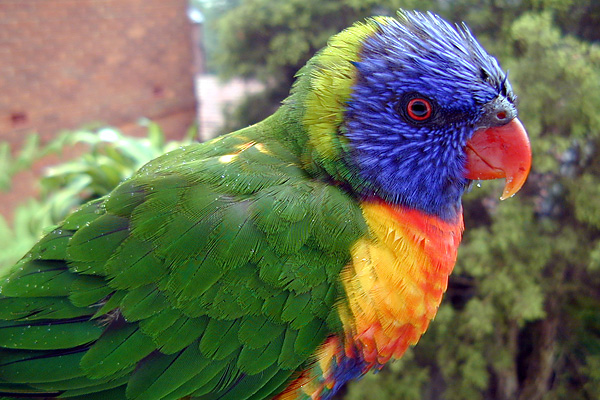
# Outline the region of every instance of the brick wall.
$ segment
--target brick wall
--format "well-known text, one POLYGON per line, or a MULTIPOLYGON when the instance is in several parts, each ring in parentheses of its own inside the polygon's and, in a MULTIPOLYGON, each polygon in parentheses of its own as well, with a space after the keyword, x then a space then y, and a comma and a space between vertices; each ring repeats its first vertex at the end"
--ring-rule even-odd
MULTIPOLYGON (((12 142, 13 148, 20 147, 26 134, 37 131, 45 142, 63 129, 75 129, 91 123, 109 124, 120 128, 130 134, 140 134, 146 132, 135 123, 140 117, 145 116, 159 123, 171 139, 181 138, 195 119, 194 73, 192 27, 186 15, 187 0, 0 0, 0 140, 12 142)), ((11 219, 13 207, 23 198, 36 194, 35 179, 43 170, 44 165, 58 160, 50 159, 40 163, 31 171, 26 171, 15 178, 12 193, 0 193, 0 213, 11 219)))
POLYGON ((46 140, 61 129, 73 129, 89 123, 99 122, 118 126, 136 132, 135 123, 139 117, 144 116, 162 122, 171 137, 179 137, 194 122, 195 100, 193 90, 193 61, 191 25, 186 16, 187 0, 0 0, 0 140, 8 140, 18 146, 26 132, 37 131, 46 140))

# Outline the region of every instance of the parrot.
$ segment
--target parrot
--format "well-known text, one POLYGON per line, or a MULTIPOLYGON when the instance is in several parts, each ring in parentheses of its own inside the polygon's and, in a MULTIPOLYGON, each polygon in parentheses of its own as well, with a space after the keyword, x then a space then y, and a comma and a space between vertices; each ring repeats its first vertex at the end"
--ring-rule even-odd
POLYGON ((516 96, 497 60, 485 51, 465 24, 451 24, 434 13, 401 10, 394 16, 370 17, 337 34, 299 70, 289 95, 274 113, 261 122, 214 139, 177 148, 147 163, 105 196, 82 205, 38 241, 26 255, 0 277, 0 397, 63 398, 74 399, 329 400, 346 384, 399 358, 420 339, 438 310, 456 260, 463 231, 462 195, 478 180, 505 179, 501 200, 513 196, 523 186, 532 164, 529 138, 517 115, 516 96))

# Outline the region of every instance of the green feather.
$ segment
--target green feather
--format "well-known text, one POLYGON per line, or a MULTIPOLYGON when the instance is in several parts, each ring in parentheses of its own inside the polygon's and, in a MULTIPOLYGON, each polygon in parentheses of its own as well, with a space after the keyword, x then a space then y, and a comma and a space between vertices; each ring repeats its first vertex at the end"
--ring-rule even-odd
POLYGON ((92 319, 95 319, 105 315, 116 309, 120 305, 121 301, 125 296, 128 293, 124 291, 117 291, 112 294, 101 306, 92 317, 92 319))
POLYGON ((199 254, 204 254, 207 241, 205 236, 216 227, 220 218, 220 211, 216 210, 207 219, 200 221, 193 220, 182 214, 175 215, 166 227, 164 233, 157 237, 156 241, 157 255, 165 260, 165 264, 171 269, 176 269, 181 265, 186 263, 196 258, 199 254))
POLYGON ((107 214, 100 216, 88 225, 86 225, 77 231, 69 242, 67 249, 67 257, 70 261, 70 265, 73 271, 86 274, 103 274, 105 262, 121 243, 129 235, 129 220, 125 218, 113 215, 107 214))
POLYGON ((313 224, 315 244, 327 253, 340 254, 347 254, 348 249, 352 246, 357 237, 365 235, 368 230, 360 208, 357 202, 349 201, 347 196, 340 188, 325 185, 315 192, 315 196, 311 199, 315 210, 313 224))
POLYGON ((155 343, 161 352, 168 354, 174 353, 190 345, 198 338, 201 333, 205 329, 208 322, 207 318, 180 318, 171 326, 155 337, 155 343))
POLYGON ((204 221, 217 209, 226 206, 227 200, 224 196, 209 185, 199 184, 186 187, 181 193, 178 203, 182 213, 188 218, 193 221, 204 221))
POLYGON ((260 251, 260 245, 264 240, 264 236, 257 230, 248 214, 248 204, 244 202, 229 203, 226 208, 223 208, 223 216, 220 222, 210 233, 208 246, 210 253, 219 263, 226 270, 246 264, 255 253, 260 251))
POLYGON ((281 254, 291 254, 299 250, 306 242, 308 240, 311 233, 311 222, 307 217, 297 222, 291 223, 286 223, 279 232, 266 234, 266 241, 281 254))
POLYGON ((237 365, 243 373, 254 375, 263 371, 273 364, 275 364, 281 352, 284 336, 282 331, 276 338, 272 340, 264 346, 259 348, 253 348, 250 346, 243 346, 239 357, 237 361, 237 365))
POLYGON ((292 295, 287 291, 283 291, 276 295, 268 297, 265 301, 262 310, 263 313, 272 320, 281 321, 282 319, 282 314, 284 306, 287 301, 288 297, 292 295))
POLYGON ((298 353, 308 355, 326 338, 328 329, 327 328, 327 324, 323 321, 316 319, 300 328, 294 344, 294 350, 298 353))
POLYGON ((241 289, 245 287, 246 283, 255 273, 254 268, 248 264, 229 272, 222 280, 218 291, 212 300, 212 304, 209 310, 208 315, 214 318, 219 318, 232 319, 241 317, 248 312, 241 305, 245 301, 238 301, 238 297, 243 295, 241 289))
POLYGON ((198 345, 197 343, 173 355, 153 354, 138 367, 132 376, 127 388, 127 396, 129 399, 158 400, 162 398, 184 384, 199 373, 210 363, 210 359, 203 357, 198 350, 198 345))
POLYGON ((222 280, 220 280, 218 285, 216 284, 209 287, 202 295, 202 296, 196 299, 188 299, 188 301, 181 301, 178 306, 186 315, 194 317, 205 315, 207 315, 210 313, 213 302, 220 290, 220 284, 222 280))
POLYGON ((33 396, 38 397, 47 396, 52 398, 60 395, 60 391, 52 390, 47 391, 31 389, 33 388, 29 385, 21 384, 17 384, 0 382, 0 400, 8 400, 16 398, 14 397, 26 398, 31 399, 33 396), (3 393, 10 393, 12 397, 3 397, 3 393))
POLYGON ((323 283, 311 289, 311 297, 309 307, 312 314, 322 319, 326 319, 330 312, 330 305, 336 302, 338 294, 343 291, 334 283, 323 282, 323 283))
MULTIPOLYGON (((44 390, 58 390, 62 391, 87 390, 89 393, 115 387, 121 385, 126 384, 129 378, 129 375, 122 375, 117 377, 111 376, 101 379, 93 379, 83 376, 57 381, 31 384, 37 389, 44 390)), ((133 371, 134 367, 132 366, 128 372, 133 371)))
POLYGON ((110 279, 109 284, 113 289, 133 289, 143 285, 157 281, 167 273, 167 269, 163 262, 154 255, 155 246, 150 242, 131 236, 125 239, 106 263, 104 268, 107 275, 110 279))
POLYGON ((100 379, 109 376, 118 372, 124 370, 138 362, 156 349, 151 338, 142 333, 134 323, 118 328, 109 327, 84 356, 81 361, 81 366, 89 377, 100 379))
POLYGON ((76 395, 78 396, 69 397, 68 396, 69 400, 116 400, 126 399, 125 386, 120 386, 114 389, 104 390, 99 392, 86 394, 76 395))
POLYGON ((153 338, 155 338, 178 321, 182 319, 186 319, 187 317, 183 315, 181 311, 171 307, 163 310, 139 322, 140 329, 147 335, 153 338))
POLYGON ((204 394, 210 391, 217 386, 222 377, 221 374, 231 362, 230 358, 225 360, 213 361, 198 373, 177 389, 170 393, 164 400, 178 400, 189 394, 195 393, 204 394))
POLYGON ((239 400, 246 400, 263 387, 276 375, 279 370, 275 364, 258 373, 253 375, 243 375, 225 389, 220 392, 215 393, 205 397, 200 397, 200 399, 239 400))
POLYGON ((71 284, 76 280, 76 276, 70 272, 62 261, 40 260, 32 260, 21 264, 20 268, 11 274, 2 284, 2 294, 5 296, 30 297, 43 297, 68 296, 71 284))
POLYGON ((124 317, 129 321, 137 321, 142 319, 146 319, 169 307, 170 305, 163 293, 159 291, 155 285, 144 285, 125 293, 126 293, 120 303, 120 310, 124 317))
POLYGON ((265 232, 273 234, 284 230, 286 224, 298 222, 309 216, 309 200, 311 196, 312 187, 299 181, 292 185, 280 185, 269 188, 258 193, 255 200, 250 207, 250 212, 258 227, 265 232))
POLYGON ((135 209, 131 217, 131 234, 141 240, 148 241, 154 241, 165 233, 166 227, 173 223, 177 214, 173 212, 177 203, 178 197, 178 193, 173 193, 173 188, 170 191, 159 197, 152 197, 135 209))
POLYGON ((282 279, 284 265, 289 256, 281 256, 270 249, 267 249, 260 253, 260 257, 257 261, 257 266, 259 269, 259 277, 266 283, 275 287, 283 287, 286 283, 282 279))
POLYGON ((188 260, 173 271, 170 276, 167 285, 167 290, 174 294, 175 298, 187 300, 187 304, 201 296, 213 285, 218 282, 226 271, 218 265, 214 259, 202 256, 197 258, 188 260))
POLYGON ((42 319, 67 319, 90 315, 90 310, 85 308, 75 307, 67 298, 61 297, 0 297, 0 320, 7 320, 30 321, 42 319))
POLYGON ((310 308, 309 306, 311 297, 309 293, 295 294, 291 293, 283 307, 281 317, 283 322, 289 322, 291 327, 295 329, 299 329, 314 319, 314 315, 310 312, 310 308))
MULTIPOLYGON (((118 378, 105 379, 95 383, 88 386, 83 387, 66 389, 64 393, 61 394, 61 397, 66 398, 72 398, 82 396, 92 395, 96 393, 103 392, 114 388, 123 387, 127 382, 129 378, 128 376, 122 376, 118 378)), ((61 383, 63 382, 57 382, 56 387, 62 386, 61 383)), ((85 378, 76 378, 73 381, 77 379, 81 379, 82 382, 84 382, 85 378)), ((95 381, 87 379, 88 383, 92 383, 95 381)), ((111 399, 115 400, 118 398, 113 398, 111 399)))
POLYGON ((98 326, 95 322, 89 320, 89 316, 65 320, 50 320, 18 322, 14 321, 0 321, 0 347, 16 349, 39 350, 66 349, 79 346, 94 341, 102 334, 103 328, 98 326))
POLYGON ((220 320, 210 319, 199 343, 199 348, 202 354, 206 356, 217 360, 221 360, 228 356, 233 352, 242 346, 238 339, 239 332, 240 320, 220 320))
POLYGON ((126 217, 130 216, 134 209, 142 203, 145 199, 145 191, 136 181, 126 181, 115 188, 110 194, 105 197, 104 206, 111 213, 120 216, 126 217))
POLYGON ((283 324, 276 324, 272 322, 264 316, 260 315, 256 316, 246 316, 241 319, 241 323, 239 328, 238 337, 242 344, 250 348, 262 348, 281 334, 285 330, 286 326, 283 324))
POLYGON ((86 348, 80 348, 76 350, 66 351, 40 351, 8 350, 0 349, 0 382, 24 383, 31 384, 46 382, 60 381, 82 376, 84 373, 79 367, 80 362, 86 348))
MULTIPOLYGON (((221 364, 214 363, 208 367, 199 375, 193 378, 194 380, 198 380, 198 387, 190 394, 190 398, 196 400, 209 393, 215 393, 223 387, 228 385, 232 380, 231 370, 233 371, 232 365, 235 363, 229 359, 220 361, 221 364), (203 383, 201 387, 199 383, 203 383), (211 369, 212 365, 215 367, 211 369)), ((193 387, 197 385, 189 385, 193 387)), ((216 396, 212 396, 213 400, 216 396)))
POLYGON ((75 305, 81 307, 87 307, 102 301, 104 299, 109 295, 114 292, 114 289, 110 288, 106 280, 101 277, 90 275, 79 275, 70 288, 69 298, 73 303, 75 305))
POLYGON ((39 241, 30 252, 35 258, 45 260, 64 260, 66 253, 66 246, 73 235, 74 231, 61 228, 62 229, 55 229, 39 241))
MULTIPOLYGON (((280 281, 285 283, 285 288, 300 293, 306 292, 325 281, 327 277, 327 269, 333 262, 321 253, 305 247, 303 247, 294 254, 289 256, 287 260, 283 265, 280 277, 280 281)), ((334 269, 339 262, 335 260, 333 266, 334 269)))
POLYGON ((267 382, 256 392, 247 399, 250 400, 262 400, 270 398, 274 395, 284 390, 292 379, 291 378, 294 373, 294 370, 281 369, 267 382))
POLYGON ((297 349, 295 345, 298 337, 298 331, 290 328, 288 328, 285 333, 281 351, 277 362, 283 369, 295 369, 306 360, 310 353, 310 350, 301 348, 297 349))
MULTIPOLYGON (((75 231, 89 224, 103 214, 102 205, 103 199, 98 199, 90 202, 82 206, 82 207, 66 218, 61 227, 57 231, 65 230, 75 231)), ((64 259, 62 256, 58 259, 64 259)), ((61 250, 66 250, 66 247, 61 250)))

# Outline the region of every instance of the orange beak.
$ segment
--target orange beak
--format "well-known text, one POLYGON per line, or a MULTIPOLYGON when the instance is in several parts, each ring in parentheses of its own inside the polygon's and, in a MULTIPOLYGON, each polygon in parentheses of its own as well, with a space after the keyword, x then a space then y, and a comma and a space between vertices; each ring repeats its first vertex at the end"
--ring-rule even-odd
POLYGON ((503 193, 500 199, 503 200, 514 195, 524 184, 531 168, 531 149, 528 136, 522 124, 519 119, 515 118, 505 125, 477 130, 467 144, 466 178, 473 180, 484 180, 506 178, 506 182, 503 193))

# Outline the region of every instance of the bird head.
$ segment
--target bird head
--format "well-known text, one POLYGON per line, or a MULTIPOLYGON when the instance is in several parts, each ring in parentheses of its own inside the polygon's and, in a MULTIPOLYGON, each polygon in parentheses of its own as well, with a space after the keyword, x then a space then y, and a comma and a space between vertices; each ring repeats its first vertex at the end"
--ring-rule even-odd
POLYGON ((495 59, 484 50, 465 25, 453 26, 434 14, 400 11, 397 18, 377 17, 355 25, 330 39, 328 46, 315 56, 299 74, 298 87, 305 86, 303 122, 308 132, 307 159, 361 196, 380 198, 387 202, 420 210, 447 219, 453 218, 461 209, 460 198, 473 179, 507 178, 502 198, 510 197, 521 188, 530 169, 531 153, 526 132, 517 118, 516 97, 507 78, 495 59))

